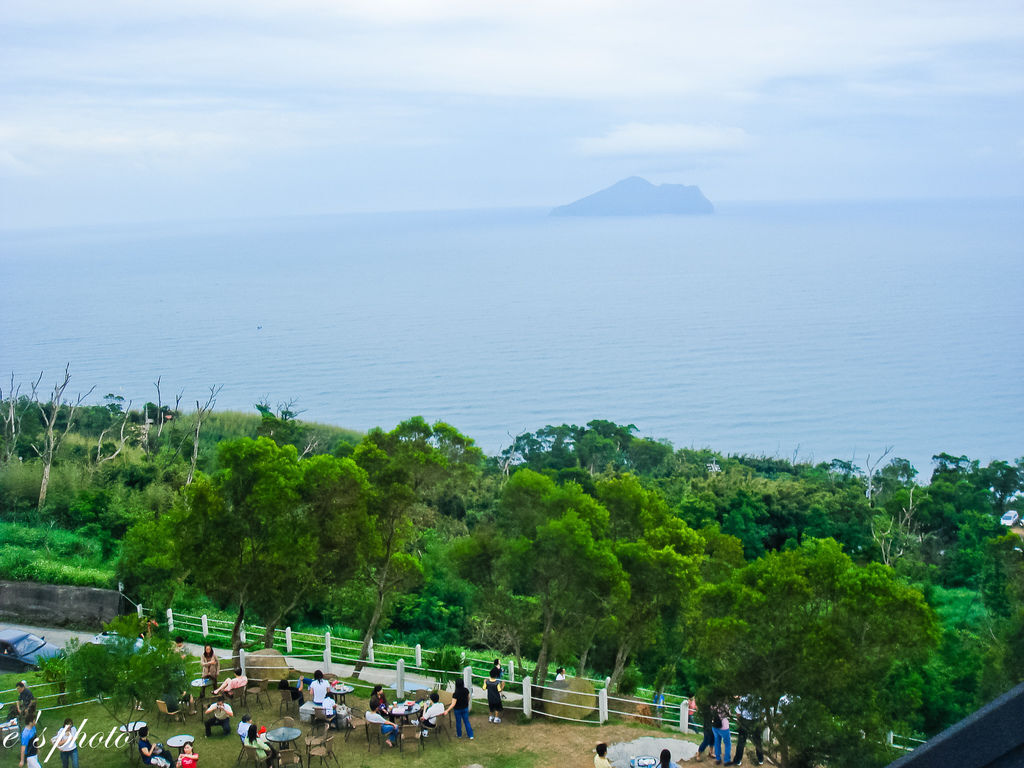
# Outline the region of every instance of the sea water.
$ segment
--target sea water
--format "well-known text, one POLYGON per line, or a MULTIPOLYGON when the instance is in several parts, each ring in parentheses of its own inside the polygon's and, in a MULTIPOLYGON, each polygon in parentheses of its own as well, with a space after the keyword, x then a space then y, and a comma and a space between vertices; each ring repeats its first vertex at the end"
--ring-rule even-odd
POLYGON ((45 389, 71 364, 71 394, 95 386, 92 403, 113 392, 139 404, 157 397, 152 383, 161 375, 164 401, 183 389, 183 405, 194 408, 212 385, 223 385, 216 407, 249 410, 256 401, 296 402, 304 417, 362 430, 416 416, 450 422, 493 454, 523 431, 599 418, 636 426, 639 434, 683 445, 818 461, 839 458, 861 464, 890 446, 929 476, 932 455, 942 451, 986 461, 1024 456, 1024 205, 1005 201, 796 204, 722 204, 714 216, 630 218, 551 218, 542 210, 350 215, 204 223, 115 226, 0 233, 0 371, 5 393, 10 371, 24 388, 42 370, 45 389))

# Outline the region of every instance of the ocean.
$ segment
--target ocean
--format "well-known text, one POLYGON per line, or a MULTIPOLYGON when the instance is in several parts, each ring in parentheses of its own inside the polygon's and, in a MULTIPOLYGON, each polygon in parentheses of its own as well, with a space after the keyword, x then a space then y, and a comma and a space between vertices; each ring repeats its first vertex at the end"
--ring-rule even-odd
POLYGON ((43 370, 45 388, 71 363, 71 394, 95 386, 92 403, 113 392, 139 404, 157 397, 152 383, 161 375, 165 401, 180 389, 191 409, 215 385, 223 385, 217 408, 251 410, 256 400, 295 401, 304 418, 363 430, 417 416, 449 422, 493 454, 519 434, 550 424, 609 419, 675 445, 816 461, 838 458, 861 465, 890 446, 929 477, 933 453, 946 452, 987 461, 1024 456, 1024 206, 1020 200, 787 204, 720 204, 714 216, 631 218, 553 218, 540 209, 328 216, 0 232, 0 380, 6 393, 10 372, 23 387, 43 370))

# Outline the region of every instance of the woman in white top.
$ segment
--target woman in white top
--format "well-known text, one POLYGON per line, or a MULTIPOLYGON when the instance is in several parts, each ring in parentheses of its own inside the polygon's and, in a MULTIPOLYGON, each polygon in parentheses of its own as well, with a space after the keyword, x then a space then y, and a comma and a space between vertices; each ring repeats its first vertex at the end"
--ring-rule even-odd
POLYGON ((329 683, 324 678, 322 671, 318 670, 314 674, 314 679, 309 687, 314 705, 319 707, 323 705, 323 701, 329 690, 329 683))
POLYGON ((566 680, 565 667, 559 667, 556 671, 555 681, 562 681, 566 680))
POLYGON ((77 741, 77 730, 71 718, 66 718, 62 727, 53 738, 52 743, 55 744, 60 753, 62 768, 69 768, 69 762, 72 768, 79 768, 77 741))

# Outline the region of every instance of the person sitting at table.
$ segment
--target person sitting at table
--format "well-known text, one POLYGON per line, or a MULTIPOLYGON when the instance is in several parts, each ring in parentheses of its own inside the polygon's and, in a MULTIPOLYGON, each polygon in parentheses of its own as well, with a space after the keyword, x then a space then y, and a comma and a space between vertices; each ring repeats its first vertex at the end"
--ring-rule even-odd
POLYGON ((304 681, 301 675, 298 679, 296 687, 291 687, 287 679, 281 679, 278 684, 278 690, 285 690, 290 691, 291 701, 297 701, 300 708, 305 702, 305 698, 303 694, 303 689, 304 681))
POLYGON ((370 710, 383 714, 387 714, 388 710, 388 703, 381 684, 378 684, 373 687, 369 701, 369 706, 370 710))
POLYGON ((251 747, 256 750, 258 757, 266 760, 267 768, 271 768, 276 758, 276 751, 267 741, 265 737, 266 732, 266 728, 260 728, 259 730, 255 724, 250 724, 247 735, 243 743, 247 746, 251 747))
POLYGON ((143 726, 138 731, 138 748, 144 764, 154 766, 158 768, 170 768, 171 764, 170 754, 166 752, 161 744, 153 745, 149 740, 149 731, 147 726, 143 726))
POLYGON ((419 722, 423 729, 421 735, 424 738, 428 736, 428 729, 432 729, 436 727, 436 718, 445 712, 445 706, 439 700, 439 695, 437 691, 432 691, 429 695, 430 704, 422 714, 419 722))
POLYGON ((243 744, 248 734, 250 725, 252 725, 252 719, 251 715, 247 713, 241 717, 240 721, 237 727, 236 732, 243 744))
POLYGON ((338 729, 336 708, 333 696, 329 694, 324 697, 323 704, 323 709, 328 728, 337 730, 338 729))
POLYGON ((214 690, 213 695, 219 695, 223 694, 229 697, 232 697, 247 686, 248 680, 239 667, 234 670, 234 677, 229 678, 214 690))
POLYGON ((323 699, 327 695, 329 688, 329 683, 324 678, 322 671, 316 670, 314 674, 314 678, 309 688, 313 704, 318 707, 322 706, 323 699))
POLYGON ((195 753, 192 742, 188 742, 183 745, 181 753, 178 758, 176 768, 196 768, 199 756, 195 753))
POLYGON ((396 735, 398 730, 395 724, 387 720, 378 711, 368 710, 365 715, 366 722, 380 725, 385 744, 390 747, 394 747, 396 735))
POLYGON ((206 709, 205 714, 209 717, 204 721, 206 736, 210 737, 212 727, 217 726, 221 727, 226 735, 230 732, 230 719, 233 715, 233 711, 230 706, 225 700, 223 696, 220 696, 217 701, 212 704, 206 709))
POLYGON ((219 659, 216 655, 210 644, 206 644, 200 658, 202 671, 202 678, 216 682, 219 674, 219 659))

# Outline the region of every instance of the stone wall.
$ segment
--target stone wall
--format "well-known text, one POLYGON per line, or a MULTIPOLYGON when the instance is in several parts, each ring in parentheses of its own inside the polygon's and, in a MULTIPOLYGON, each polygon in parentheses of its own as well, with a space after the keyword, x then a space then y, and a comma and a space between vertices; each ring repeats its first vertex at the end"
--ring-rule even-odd
POLYGON ((77 627, 96 628, 120 614, 122 598, 116 591, 95 588, 45 584, 30 582, 0 581, 0 621, 6 621, 56 627, 77 627))

